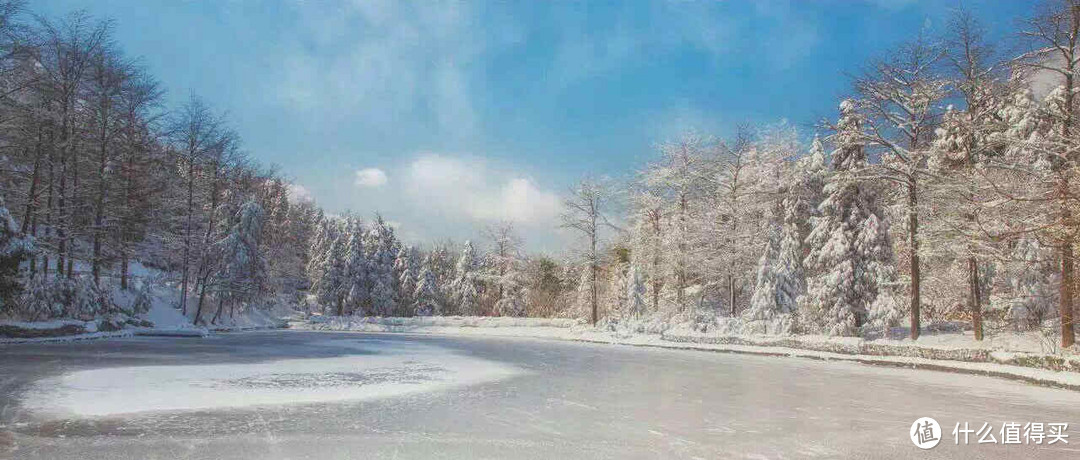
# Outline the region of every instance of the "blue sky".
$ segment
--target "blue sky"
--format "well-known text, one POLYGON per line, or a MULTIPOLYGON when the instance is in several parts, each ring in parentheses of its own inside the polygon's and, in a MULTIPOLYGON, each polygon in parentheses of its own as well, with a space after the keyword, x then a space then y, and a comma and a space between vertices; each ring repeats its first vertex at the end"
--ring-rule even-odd
MULTIPOLYGON (((115 38, 129 55, 139 57, 168 90, 167 101, 174 107, 193 91, 228 113, 251 155, 264 163, 277 165, 332 213, 350 209, 367 215, 379 210, 413 242, 474 238, 484 223, 507 218, 515 220, 532 249, 556 250, 563 238, 552 229, 560 195, 573 181, 586 174, 624 177, 653 158, 656 144, 689 129, 725 137, 737 123, 788 121, 807 130, 819 118, 832 115, 848 85, 843 75, 924 27, 940 32, 955 3, 946 1, 608 1, 586 2, 500 1, 485 2, 290 0, 167 1, 163 0, 33 0, 29 8, 52 18, 80 8, 115 21, 115 38)), ((1027 14, 1027 1, 965 1, 994 36, 1008 37, 1016 18, 1027 14)))

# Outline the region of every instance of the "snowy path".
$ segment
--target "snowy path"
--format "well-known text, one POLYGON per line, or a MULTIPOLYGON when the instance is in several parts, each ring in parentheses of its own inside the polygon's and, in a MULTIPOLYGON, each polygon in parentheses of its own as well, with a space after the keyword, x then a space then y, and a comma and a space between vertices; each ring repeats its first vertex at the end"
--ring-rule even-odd
POLYGON ((805 360, 521 339, 276 331, 221 335, 205 339, 131 338, 92 343, 0 346, 0 458, 745 458, 762 457, 961 458, 1076 458, 1080 453, 1080 394, 982 377, 805 360), (956 422, 995 426, 1012 422, 1070 422, 1071 444, 1049 446, 953 445, 951 430, 956 422), (945 440, 932 451, 919 451, 906 437, 912 421, 922 416, 935 417, 945 428, 945 440), (286 398, 304 403, 277 404, 286 398))

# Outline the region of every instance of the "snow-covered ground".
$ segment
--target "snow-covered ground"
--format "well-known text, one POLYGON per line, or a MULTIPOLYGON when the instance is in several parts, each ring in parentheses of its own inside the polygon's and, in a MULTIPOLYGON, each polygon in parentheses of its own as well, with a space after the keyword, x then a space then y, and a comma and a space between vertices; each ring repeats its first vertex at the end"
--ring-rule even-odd
POLYGON ((928 334, 917 340, 888 338, 871 340, 856 337, 739 335, 697 332, 687 327, 674 327, 661 334, 635 333, 594 328, 575 320, 528 318, 471 318, 465 317, 387 318, 316 317, 308 321, 291 323, 290 328, 331 331, 394 332, 474 336, 526 337, 643 346, 799 357, 812 359, 846 361, 893 366, 912 367, 989 375, 1047 385, 1080 390, 1080 357, 1070 350, 1045 353, 1045 338, 1038 333, 1005 333, 989 336, 982 342, 975 341, 970 333, 960 332, 928 334))
POLYGON ((375 340, 358 342, 325 341, 322 346, 350 348, 359 354, 338 357, 287 359, 260 363, 163 366, 113 367, 78 371, 38 381, 27 393, 24 408, 47 417, 102 416, 141 412, 231 408, 371 399, 420 392, 426 392, 496 380, 520 373, 520 369, 490 361, 457 354, 442 348, 409 343, 375 340))
POLYGON ((76 345, 36 345, 0 348, 0 375, 17 377, 0 381, 0 439, 0 458, 82 459, 221 458, 731 458, 733 452, 744 458, 898 458, 929 454, 935 458, 1075 458, 1075 441, 1045 445, 956 445, 948 433, 956 423, 991 423, 996 437, 1003 422, 1072 422, 1080 415, 1080 393, 1025 385, 983 377, 834 362, 532 339, 393 334, 359 334, 272 331, 246 334, 225 334, 205 341, 135 338, 76 345), (930 452, 919 451, 907 437, 913 420, 932 416, 944 427, 942 444, 930 452), (380 397, 376 385, 391 380, 407 391, 380 397), (189 398, 206 408, 170 410, 189 398), (296 404, 280 399, 293 396, 319 402, 296 404), (493 366, 513 373, 486 373, 493 366), (422 378, 444 379, 427 385, 422 378), (296 386, 314 387, 308 394, 296 386))
MULTIPOLYGON (((130 267, 132 289, 124 290, 115 287, 110 294, 115 304, 131 312, 139 296, 142 283, 150 282, 148 311, 134 316, 103 317, 88 321, 69 319, 58 319, 39 321, 0 320, 0 327, 7 326, 14 328, 39 332, 42 337, 30 337, 24 336, 4 337, 0 333, 0 343, 50 342, 137 335, 177 336, 196 337, 206 336, 212 331, 233 331, 280 328, 286 325, 285 318, 295 315, 294 311, 281 303, 267 309, 249 308, 235 314, 223 313, 214 324, 204 325, 215 317, 216 305, 204 309, 200 326, 194 324, 195 308, 189 308, 185 316, 177 307, 180 299, 178 288, 174 285, 161 282, 165 274, 157 270, 133 261, 130 267), (122 327, 126 331, 98 331, 101 320, 107 320, 122 327)), ((76 261, 77 270, 88 269, 83 261, 76 261)), ((194 305, 196 300, 193 294, 190 305, 194 305)))

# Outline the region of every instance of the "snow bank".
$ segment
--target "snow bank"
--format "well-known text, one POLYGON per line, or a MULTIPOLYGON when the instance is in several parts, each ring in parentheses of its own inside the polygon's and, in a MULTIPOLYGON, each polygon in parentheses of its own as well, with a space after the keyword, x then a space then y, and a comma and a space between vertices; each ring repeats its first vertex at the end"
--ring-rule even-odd
POLYGON ((859 337, 740 335, 725 334, 721 331, 701 332, 689 326, 676 326, 658 334, 638 333, 625 329, 614 330, 588 326, 579 321, 562 319, 466 317, 378 318, 316 317, 305 323, 293 323, 292 328, 299 329, 372 332, 401 332, 435 334, 527 337, 600 343, 811 358, 981 374, 1080 390, 1080 356, 1068 354, 1047 354, 1039 352, 1042 339, 1035 333, 1003 333, 978 343, 966 332, 928 334, 915 341, 908 339, 883 339, 867 340, 859 337))
POLYGON ((111 338, 130 337, 134 335, 134 332, 130 330, 124 330, 120 331, 96 332, 48 337, 20 338, 0 338, 0 344, 42 343, 50 343, 71 342, 111 338))
POLYGON ((50 329, 58 329, 67 326, 73 326, 87 327, 88 322, 76 320, 50 320, 48 321, 27 322, 25 321, 0 321, 0 326, 8 326, 23 329, 39 330, 50 329))
POLYGON ((313 315, 308 320, 312 324, 324 325, 329 328, 338 327, 344 328, 365 325, 378 325, 390 327, 416 328, 429 327, 474 327, 478 328, 517 327, 547 327, 568 328, 583 324, 581 320, 562 318, 491 317, 463 316, 372 317, 344 317, 313 315))
POLYGON ((27 393, 23 407, 45 417, 102 416, 136 412, 194 410, 371 399, 434 391, 492 381, 516 375, 523 371, 511 366, 462 355, 434 346, 367 339, 352 341, 335 340, 320 342, 317 346, 351 349, 364 354, 329 358, 293 359, 251 364, 228 364, 120 367, 79 371, 37 381, 27 393))
POLYGON ((483 317, 442 316, 424 317, 332 317, 313 315, 306 321, 292 322, 289 327, 295 329, 336 331, 379 332, 404 332, 469 335, 510 336, 521 337, 562 338, 570 329, 581 327, 584 323, 579 320, 560 318, 483 317))
POLYGON ((202 327, 176 327, 172 328, 136 328, 132 329, 133 334, 139 336, 179 337, 206 337, 211 332, 207 329, 202 327))
POLYGON ((1054 354, 1042 352, 1044 338, 1035 333, 1004 333, 987 337, 983 342, 975 341, 970 332, 931 334, 923 335, 916 341, 909 339, 880 339, 868 340, 856 337, 802 336, 739 336, 697 332, 687 328, 676 327, 662 334, 662 340, 673 342, 722 345, 740 345, 764 347, 778 347, 853 355, 872 356, 892 356, 954 361, 1003 364, 1052 370, 1080 372, 1080 357, 1069 352, 1054 354))

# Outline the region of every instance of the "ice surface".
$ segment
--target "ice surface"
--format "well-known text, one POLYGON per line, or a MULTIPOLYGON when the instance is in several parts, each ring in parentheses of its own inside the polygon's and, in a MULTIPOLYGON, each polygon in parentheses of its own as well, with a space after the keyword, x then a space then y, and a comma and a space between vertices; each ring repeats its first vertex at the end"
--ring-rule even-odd
MULTIPOLYGON (((151 411, 175 411, 326 402, 380 398, 419 392, 434 391, 506 378, 521 372, 516 368, 490 361, 455 354, 439 347, 370 340, 361 342, 349 341, 345 345, 365 354, 336 357, 276 360, 264 363, 120 367, 77 371, 38 381, 28 393, 23 407, 44 416, 100 416, 151 411)), ((324 345, 341 347, 342 340, 324 345)))

